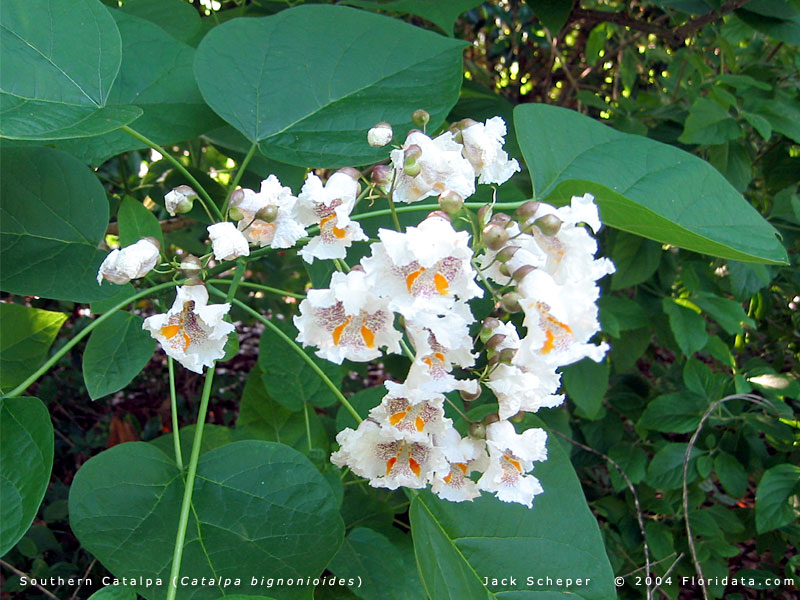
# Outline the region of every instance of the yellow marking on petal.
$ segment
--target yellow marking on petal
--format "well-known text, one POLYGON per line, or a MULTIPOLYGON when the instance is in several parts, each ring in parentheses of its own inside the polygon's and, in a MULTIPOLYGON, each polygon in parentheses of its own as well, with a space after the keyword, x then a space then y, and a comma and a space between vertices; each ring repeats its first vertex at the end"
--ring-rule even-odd
POLYGON ((419 276, 425 271, 425 267, 421 267, 420 269, 409 274, 406 278, 406 282, 408 291, 412 293, 412 288, 414 283, 419 276))
POLYGON ((409 458, 409 466, 413 473, 418 477, 419 477, 421 472, 421 468, 418 462, 412 458, 410 456, 409 458))
POLYGON ((522 472, 522 468, 520 463, 512 458, 506 457, 506 460, 510 463, 515 467, 517 471, 522 472))
POLYGON ((348 316, 346 320, 341 324, 334 329, 332 335, 334 344, 338 346, 340 342, 341 337, 344 331, 351 321, 352 317, 348 316))
POLYGON ((333 232, 336 237, 340 239, 344 239, 346 236, 346 230, 334 226, 333 228, 333 232))
POLYGON ((386 461, 386 475, 389 475, 392 469, 396 463, 398 458, 394 457, 386 461))
POLYGON ((444 276, 437 272, 434 276, 434 283, 437 290, 440 295, 447 295, 449 292, 449 282, 444 276))
POLYGON ((458 467, 462 472, 462 473, 466 475, 467 471, 468 465, 464 463, 454 463, 454 466, 458 467))
POLYGON ((403 420, 407 414, 407 410, 402 412, 396 413, 390 416, 389 420, 390 424, 394 426, 395 425, 403 420))
POLYGON ((417 430, 417 431, 421 432, 424 430, 425 426, 425 422, 422 418, 418 416, 415 421, 415 426, 417 430))
POLYGON ((554 341, 555 339, 554 334, 549 329, 545 331, 546 339, 545 343, 540 351, 541 354, 548 354, 554 349, 555 345, 554 341))
POLYGON ((332 220, 335 220, 336 218, 335 214, 332 214, 328 216, 321 219, 320 224, 320 229, 322 229, 325 225, 327 223, 332 220))
POLYGON ((179 325, 169 325, 161 328, 161 334, 168 339, 170 339, 177 335, 181 328, 179 325))
POLYGON ((436 352, 434 355, 439 361, 443 363, 445 362, 445 358, 444 354, 440 352, 436 352))
POLYGON ((433 361, 427 356, 422 359, 425 364, 427 364, 428 367, 432 367, 433 365, 433 361))
POLYGON ((448 475, 443 478, 445 483, 449 484, 452 478, 452 473, 448 473, 448 475))
POLYGON ((183 333, 184 339, 184 351, 185 353, 188 349, 191 342, 191 339, 188 334, 184 331, 183 333))
POLYGON ((375 334, 371 329, 364 325, 362 325, 361 330, 361 335, 364 341, 368 348, 375 348, 375 334))

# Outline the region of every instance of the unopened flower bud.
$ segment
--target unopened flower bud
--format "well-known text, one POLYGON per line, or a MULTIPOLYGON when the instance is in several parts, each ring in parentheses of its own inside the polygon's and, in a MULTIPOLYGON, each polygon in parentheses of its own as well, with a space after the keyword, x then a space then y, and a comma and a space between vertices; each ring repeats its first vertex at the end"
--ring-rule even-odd
POLYGON ((513 416, 509 419, 509 420, 514 423, 521 423, 524 419, 526 414, 522 411, 520 411, 513 416))
POLYGON ((502 325, 502 322, 498 319, 494 317, 488 317, 483 321, 481 331, 492 332, 497 328, 502 325))
POLYGON ((488 426, 489 425, 493 423, 501 421, 498 413, 491 413, 485 417, 482 421, 482 423, 488 426))
POLYGON ((511 364, 512 361, 517 351, 513 348, 505 348, 498 353, 498 362, 505 364, 511 364))
POLYGON ((533 224, 535 226, 545 235, 549 237, 555 236, 561 228, 562 222, 555 214, 549 214, 535 220, 533 224))
POLYGON ((200 279, 196 277, 192 277, 188 279, 184 282, 184 286, 205 285, 203 281, 200 279))
POLYGON ((415 144, 411 144, 405 149, 404 156, 404 164, 403 169, 406 174, 412 177, 414 177, 420 173, 421 168, 418 162, 418 159, 422 153, 420 146, 415 144))
POLYGON ((173 189, 165 195, 165 205, 169 214, 173 216, 177 214, 186 214, 192 210, 194 201, 198 196, 196 192, 190 187, 186 185, 180 185, 173 189))
POLYGON ((470 118, 466 118, 461 120, 454 123, 455 128, 462 130, 466 129, 472 126, 477 124, 477 122, 470 118))
POLYGON ((486 347, 490 349, 495 350, 498 346, 502 344, 507 337, 506 335, 497 333, 491 336, 485 343, 486 347))
POLYGON ((501 263, 498 269, 501 274, 507 277, 511 277, 511 272, 507 264, 505 263, 501 263))
POLYGON ((367 136, 367 140, 370 146, 377 147, 382 147, 387 145, 393 140, 393 131, 391 125, 386 122, 379 122, 368 131, 367 136))
POLYGON ((244 213, 236 206, 231 206, 228 213, 230 217, 234 220, 238 221, 245 218, 244 213))
POLYGON ((521 224, 526 224, 530 219, 534 217, 540 206, 540 202, 531 200, 524 203, 519 207, 516 210, 514 214, 515 219, 521 224))
POLYGON ((502 225, 489 223, 482 231, 482 239, 488 248, 492 250, 498 250, 504 246, 507 242, 509 237, 508 233, 502 225))
POLYGON ((375 184, 383 189, 387 188, 391 184, 392 176, 392 170, 391 166, 384 164, 379 164, 374 167, 371 174, 371 179, 375 184))
POLYGON ((521 298, 519 294, 515 292, 508 292, 501 297, 501 304, 504 310, 510 313, 518 312, 522 310, 520 303, 521 298))
POLYGON ((230 202, 230 206, 237 207, 244 201, 245 197, 245 193, 243 189, 237 188, 231 195, 230 202))
MULTIPOLYGON (((528 274, 537 269, 534 265, 524 265, 513 272, 512 277, 516 283, 520 283, 528 274)), ((506 266, 505 264, 502 266, 506 266)))
POLYGON ((418 126, 423 127, 427 125, 430 120, 430 116, 428 112, 422 109, 417 109, 412 115, 412 122, 418 126))
POLYGON ((512 222, 512 218, 508 214, 504 213, 496 213, 490 218, 490 223, 498 224, 504 227, 508 227, 512 222))
POLYGON ((492 216, 492 205, 486 204, 477 211, 478 221, 481 228, 485 227, 489 222, 492 216))
POLYGON ((278 218, 279 207, 276 205, 267 205, 259 210, 256 214, 256 218, 265 222, 270 223, 274 222, 278 218))
POLYGON ((476 439, 485 439, 486 435, 486 425, 480 421, 476 423, 471 423, 469 427, 469 436, 476 439))
POLYGON ((520 251, 520 246, 505 246, 496 256, 496 258, 499 262, 504 263, 510 260, 519 249, 520 251))
POLYGON ((360 264, 358 264, 350 268, 350 271, 356 271, 363 272, 365 271, 362 265, 360 264))
POLYGON ((479 398, 481 394, 481 390, 478 384, 477 390, 463 390, 463 389, 459 391, 460 396, 464 402, 471 402, 479 398))
POLYGON ((188 278, 196 277, 202 271, 202 264, 199 258, 191 254, 189 254, 181 259, 180 265, 180 269, 183 275, 188 278))
POLYGON ((449 223, 451 220, 449 215, 443 211, 437 210, 429 213, 424 219, 435 218, 441 218, 447 220, 449 223))
POLYGON ((463 207, 464 201, 461 195, 452 190, 447 190, 439 196, 439 205, 444 212, 453 215, 459 212, 463 207))

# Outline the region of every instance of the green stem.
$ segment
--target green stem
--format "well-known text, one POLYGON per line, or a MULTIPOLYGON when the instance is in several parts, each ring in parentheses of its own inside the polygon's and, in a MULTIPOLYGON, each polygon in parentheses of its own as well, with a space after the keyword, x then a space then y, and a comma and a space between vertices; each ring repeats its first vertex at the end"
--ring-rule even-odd
POLYGON ((160 153, 163 157, 173 164, 177 170, 183 174, 200 196, 201 203, 212 222, 224 221, 222 214, 206 190, 189 171, 185 168, 183 164, 166 151, 165 149, 135 130, 129 127, 124 125, 120 129, 146 145, 160 153))
POLYGON ((398 211, 393 200, 393 194, 390 194, 387 198, 389 204, 390 210, 395 227, 398 232, 403 232, 399 221, 398 215, 398 211))
POLYGON ((309 414, 308 411, 308 403, 304 401, 304 413, 307 441, 309 451, 313 450, 311 435, 309 414))
POLYGON ((11 391, 6 397, 15 397, 23 392, 43 375, 78 343, 112 315, 116 312, 135 300, 164 289, 181 285, 183 280, 164 283, 148 288, 137 293, 120 302, 108 311, 99 317, 78 333, 38 369, 22 383, 11 391))
POLYGON ((403 351, 412 363, 415 361, 415 355, 414 353, 404 339, 400 339, 400 344, 403 351))
MULTIPOLYGON (((407 206, 395 207, 394 211, 398 214, 410 212, 423 211, 432 211, 440 209, 437 204, 412 204, 407 206)), ((391 209, 383 209, 352 215, 351 214, 349 219, 359 221, 366 219, 379 217, 393 214, 391 209)), ((518 202, 496 203, 492 206, 497 209, 507 209, 509 210, 519 208, 524 202, 520 201, 518 202)), ((465 202, 464 206, 468 208, 480 208, 487 203, 477 202, 465 202)))
POLYGON ((203 434, 204 425, 212 387, 215 367, 213 366, 207 370, 198 415, 193 442, 191 455, 185 482, 185 487, 179 520, 169 580, 169 588, 167 594, 167 600, 175 600, 178 588, 176 584, 179 577, 185 538, 191 506, 193 491, 203 434))
MULTIPOLYGON (((239 285, 245 287, 267 292, 277 294, 275 295, 287 296, 299 299, 303 299, 307 296, 293 292, 260 284, 242 281, 239 285)), ((207 283, 215 284, 228 285, 232 285, 232 280, 224 279, 209 279, 207 283)))
MULTIPOLYGON (((363 420, 347 399, 338 388, 322 370, 300 346, 273 323, 258 312, 239 300, 233 298, 229 301, 243 310, 261 322, 293 349, 298 355, 314 371, 337 398, 338 400, 355 419, 359 423, 363 420)), ((218 296, 226 296, 221 291, 209 286, 209 291, 218 296)))
POLYGON ((177 467, 183 472, 183 464, 181 447, 180 442, 179 425, 177 411, 177 404, 175 378, 174 365, 172 357, 168 357, 168 364, 170 387, 171 413, 172 418, 173 436, 175 456, 177 467))
POLYGON ((236 189, 247 166, 254 155, 257 148, 257 143, 253 143, 251 147, 241 163, 229 188, 221 211, 227 218, 229 205, 232 194, 236 189))

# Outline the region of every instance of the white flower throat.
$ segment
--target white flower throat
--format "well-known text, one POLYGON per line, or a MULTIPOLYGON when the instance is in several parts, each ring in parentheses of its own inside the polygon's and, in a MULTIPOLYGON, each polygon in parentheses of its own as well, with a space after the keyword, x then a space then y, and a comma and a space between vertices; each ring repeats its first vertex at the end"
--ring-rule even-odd
POLYGON ((414 261, 404 266, 396 268, 404 279, 409 293, 413 296, 434 296, 438 295, 445 296, 450 293, 450 285, 461 270, 461 261, 454 257, 445 257, 437 262, 432 268, 421 267, 418 261, 414 261))

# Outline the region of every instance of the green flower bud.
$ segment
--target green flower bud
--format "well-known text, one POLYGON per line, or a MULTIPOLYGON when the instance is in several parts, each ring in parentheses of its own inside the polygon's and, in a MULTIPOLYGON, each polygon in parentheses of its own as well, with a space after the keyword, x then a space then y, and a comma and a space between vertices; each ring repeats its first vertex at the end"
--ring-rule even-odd
POLYGON ((256 214, 256 218, 265 222, 270 223, 274 222, 278 218, 279 207, 275 205, 268 205, 260 209, 256 214))
POLYGON ((563 222, 554 214, 549 214, 535 220, 533 223, 545 236, 552 237, 556 235, 559 231, 563 222))
POLYGON ((482 230, 482 239, 486 246, 492 250, 498 250, 506 244, 509 238, 508 232, 500 225, 491 223, 482 230))
POLYGON ((449 215, 443 211, 439 210, 437 210, 429 213, 425 218, 425 219, 432 218, 442 218, 450 222, 451 220, 450 215, 449 215))
POLYGON ((422 109, 418 109, 413 113, 411 118, 413 123, 421 127, 425 127, 430 120, 430 116, 428 112, 422 109))
POLYGON ((511 364, 512 361, 516 353, 516 350, 512 348, 505 348, 498 353, 498 362, 505 364, 511 364))
POLYGON ((202 264, 199 258, 191 254, 189 254, 181 259, 180 266, 180 270, 183 275, 188 278, 194 278, 202 271, 202 264))
POLYGON ((493 423, 501 421, 500 420, 500 416, 496 413, 492 413, 488 415, 482 420, 482 423, 488 426, 489 425, 493 423))
POLYGON ((496 256, 497 260, 502 263, 509 261, 520 248, 520 246, 505 246, 496 256))
POLYGON ((486 439, 486 425, 481 422, 477 423, 471 423, 469 427, 469 436, 476 439, 486 439))
POLYGON ((458 193, 452 190, 447 190, 439 196, 439 205, 444 212, 453 215, 459 212, 463 208, 464 200, 458 193))
POLYGON ((387 145, 393 140, 393 133, 391 125, 386 122, 379 122, 370 129, 367 134, 367 140, 370 146, 375 147, 382 147, 387 145))
POLYGON ((541 202, 531 200, 524 203, 518 208, 516 210, 513 217, 522 225, 526 224, 531 219, 532 219, 540 207, 541 202))
POLYGON ((205 285, 203 281, 200 279, 196 277, 193 277, 189 278, 185 281, 184 286, 205 285))
POLYGON ((389 165, 383 164, 374 166, 371 175, 372 182, 382 189, 387 189, 391 185, 392 177, 392 169, 389 165))
POLYGON ((486 347, 494 351, 498 346, 502 344, 507 337, 506 335, 497 333, 491 336, 485 343, 486 347))
POLYGON ((170 215, 185 214, 192 210, 194 201, 198 196, 196 192, 190 187, 186 185, 179 185, 164 196, 166 210, 170 215))
POLYGON ((229 207, 229 215, 233 220, 238 221, 244 219, 245 217, 244 213, 236 206, 229 207))
POLYGON ((522 310, 520 303, 521 297, 518 293, 514 292, 508 292, 501 297, 501 305, 503 309, 510 313, 518 312, 522 310))
POLYGON ((420 146, 413 144, 404 150, 404 165, 403 169, 406 174, 412 177, 418 175, 421 169, 418 160, 422 153, 420 146))
MULTIPOLYGON (((515 282, 519 283, 531 272, 536 270, 536 267, 532 265, 524 265, 513 272, 512 277, 515 282)), ((506 266, 505 264, 502 266, 506 266)))
POLYGON ((478 221, 481 228, 485 227, 489 222, 492 216, 492 204, 486 204, 477 211, 478 221))
POLYGON ((505 213, 496 213, 491 217, 490 222, 504 227, 507 227, 511 225, 513 221, 511 217, 505 213))
POLYGON ((509 420, 514 423, 520 423, 524 420, 525 414, 522 410, 510 418, 509 420))
POLYGON ((464 402, 471 402, 479 398, 481 394, 481 389, 479 388, 477 392, 472 392, 465 390, 460 390, 459 393, 461 397, 464 402))

